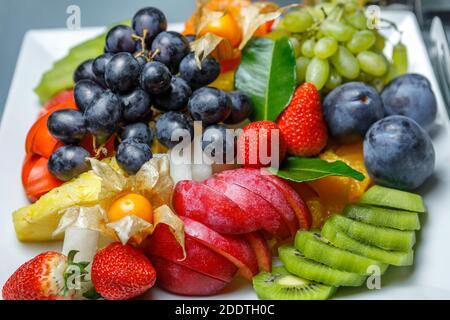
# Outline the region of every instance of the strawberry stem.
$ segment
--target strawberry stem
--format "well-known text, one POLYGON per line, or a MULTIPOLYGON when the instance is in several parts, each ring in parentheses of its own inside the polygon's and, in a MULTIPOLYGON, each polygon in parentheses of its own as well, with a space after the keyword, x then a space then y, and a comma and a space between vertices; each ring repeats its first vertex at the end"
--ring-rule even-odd
POLYGON ((74 258, 79 251, 75 250, 71 250, 67 256, 67 266, 63 274, 64 284, 63 288, 61 290, 61 295, 67 296, 70 290, 77 290, 81 288, 74 288, 74 286, 78 281, 83 282, 87 282, 86 278, 85 278, 88 273, 86 269, 90 262, 74 262, 74 258))

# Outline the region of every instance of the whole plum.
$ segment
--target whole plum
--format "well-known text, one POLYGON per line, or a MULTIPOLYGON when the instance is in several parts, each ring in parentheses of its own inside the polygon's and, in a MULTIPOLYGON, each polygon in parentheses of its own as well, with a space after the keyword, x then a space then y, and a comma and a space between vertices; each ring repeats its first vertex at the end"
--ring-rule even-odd
POLYGON ((432 175, 435 165, 435 153, 431 139, 427 132, 423 129, 413 120, 404 116, 389 116, 375 123, 369 130, 366 135, 363 148, 364 154, 364 161, 370 177, 378 184, 388 187, 406 190, 414 190, 420 186, 432 175))
POLYGON ((382 99, 386 115, 402 115, 413 119, 420 125, 425 128, 432 124, 436 117, 437 111, 437 107, 436 98, 432 90, 428 79, 418 74, 406 74, 392 80, 384 89, 381 94, 381 99, 382 99))
POLYGON ((361 82, 349 82, 336 88, 327 95, 324 101, 323 106, 324 117, 331 135, 342 143, 352 143, 364 138, 365 134, 372 124, 384 117, 384 112, 380 96, 374 88, 361 82))

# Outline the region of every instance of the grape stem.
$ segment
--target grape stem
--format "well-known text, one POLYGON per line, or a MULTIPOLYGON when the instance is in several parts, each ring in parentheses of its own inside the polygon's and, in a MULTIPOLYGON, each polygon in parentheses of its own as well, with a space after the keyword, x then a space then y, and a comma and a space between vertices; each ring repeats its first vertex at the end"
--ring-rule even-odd
POLYGON ((106 156, 108 153, 108 151, 106 147, 105 147, 107 142, 102 143, 97 149, 96 140, 94 137, 93 142, 93 150, 95 153, 95 154, 94 158, 97 159, 101 156, 100 155, 106 156))
POLYGON ((142 56, 147 59, 147 61, 149 60, 147 56, 145 54, 145 38, 147 37, 148 31, 147 29, 143 29, 143 33, 142 37, 135 34, 132 35, 132 37, 135 41, 139 41, 141 45, 141 51, 135 54, 135 58, 142 56))
POLYGON ((159 48, 155 48, 157 49, 153 52, 152 53, 150 57, 150 60, 153 60, 155 56, 159 53, 160 53, 160 49, 159 48))
MULTIPOLYGON (((384 28, 385 29, 390 28, 392 28, 397 32, 399 36, 399 40, 398 43, 401 43, 402 41, 403 31, 400 30, 395 22, 389 20, 384 18, 380 18, 380 21, 385 23, 389 26, 384 28)), ((383 28, 384 27, 380 27, 380 29, 384 29, 383 28)))

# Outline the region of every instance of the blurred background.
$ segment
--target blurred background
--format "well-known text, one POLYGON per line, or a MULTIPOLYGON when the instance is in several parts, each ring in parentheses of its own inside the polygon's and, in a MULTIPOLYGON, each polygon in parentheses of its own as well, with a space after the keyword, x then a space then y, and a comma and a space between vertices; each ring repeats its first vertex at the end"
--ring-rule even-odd
MULTIPOLYGON (((24 34, 30 29, 53 28, 65 28, 67 16, 66 10, 69 5, 78 5, 81 9, 81 21, 82 27, 95 26, 105 26, 132 16, 140 8, 146 6, 157 6, 165 12, 169 21, 175 22, 184 21, 194 9, 195 0, 128 0, 124 1, 102 0, 0 0, 0 37, 2 41, 0 49, 0 119, 2 114, 16 62, 24 34)), ((450 27, 450 0, 413 0, 395 1, 368 1, 401 8, 408 8, 415 11, 423 28, 425 38, 429 37, 429 18, 437 14, 441 15, 448 31, 450 27)), ((281 5, 300 2, 292 0, 273 0, 281 5)))

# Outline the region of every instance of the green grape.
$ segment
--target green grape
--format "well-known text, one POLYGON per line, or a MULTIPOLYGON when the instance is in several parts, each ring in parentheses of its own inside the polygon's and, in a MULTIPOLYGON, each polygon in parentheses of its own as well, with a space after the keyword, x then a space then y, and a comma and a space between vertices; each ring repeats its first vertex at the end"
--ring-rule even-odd
POLYGON ((367 30, 363 30, 355 33, 352 38, 347 44, 347 48, 353 53, 358 53, 367 50, 373 46, 375 44, 376 38, 375 34, 371 31, 367 30))
POLYGON ((345 14, 348 15, 352 14, 360 9, 360 3, 359 5, 358 1, 346 1, 345 4, 345 14))
POLYGON ((299 57, 301 53, 302 44, 301 44, 300 40, 294 37, 290 37, 289 40, 290 43, 294 51, 295 57, 299 57))
POLYGON ((312 16, 305 10, 296 10, 286 14, 282 20, 282 24, 285 29, 290 32, 294 33, 298 33, 303 32, 309 28, 313 24, 314 20, 312 16))
POLYGON ((309 64, 307 68, 305 78, 306 82, 313 83, 317 89, 317 90, 321 90, 324 86, 328 79, 330 68, 328 60, 324 60, 314 57, 309 64))
POLYGON ((329 37, 326 37, 319 39, 315 45, 314 50, 314 52, 315 56, 321 59, 326 59, 333 55, 336 51, 338 47, 337 41, 333 38, 329 37))
POLYGON ((388 83, 399 75, 400 75, 395 65, 394 65, 390 63, 388 65, 388 70, 387 72, 383 77, 382 79, 383 85, 389 84, 388 83))
POLYGON ((352 26, 357 29, 362 30, 366 29, 367 27, 367 19, 363 11, 361 10, 357 10, 354 12, 346 17, 346 21, 352 26))
POLYGON ((314 55, 315 40, 313 39, 308 39, 304 41, 302 45, 301 52, 305 57, 312 58, 314 55))
POLYGON ((325 35, 333 38, 340 42, 347 42, 351 39, 353 34, 355 31, 355 29, 348 25, 344 23, 339 21, 329 20, 328 19, 323 21, 320 27, 320 31, 325 35))
POLYGON ((277 29, 273 31, 265 36, 266 37, 275 41, 280 39, 286 37, 290 36, 290 33, 283 29, 277 29))
POLYGON ((329 77, 325 85, 325 88, 331 91, 332 90, 338 86, 341 85, 343 80, 342 79, 341 75, 337 72, 335 68, 332 67, 330 68, 329 77))
POLYGON ((388 70, 388 66, 385 58, 381 55, 377 53, 370 51, 362 51, 357 55, 357 59, 359 63, 361 70, 371 75, 378 77, 380 77, 385 74, 388 70))
POLYGON ((382 78, 376 78, 370 82, 370 86, 371 85, 379 92, 383 91, 384 85, 382 78))
POLYGON ((331 61, 333 65, 339 74, 346 78, 351 80, 357 78, 360 72, 360 68, 357 60, 353 54, 344 46, 340 45, 337 50, 335 54, 331 57, 331 61))
POLYGON ((374 45, 374 49, 379 50, 377 51, 382 52, 384 49, 386 40, 383 35, 382 36, 379 32, 375 32, 376 38, 375 44, 374 45))
POLYGON ((399 42, 398 44, 393 47, 392 60, 392 62, 395 67, 397 71, 397 75, 401 75, 407 73, 408 71, 408 62, 407 49, 405 45, 403 43, 399 42))
POLYGON ((368 74, 364 72, 360 72, 359 76, 355 79, 357 80, 365 83, 368 83, 374 80, 374 76, 368 74))
POLYGON ((323 4, 319 4, 312 7, 308 6, 306 7, 309 13, 317 20, 323 20, 325 17, 324 11, 328 16, 335 8, 335 4, 327 3, 321 3, 323 4))
POLYGON ((297 58, 296 61, 297 80, 297 84, 301 84, 305 81, 306 75, 306 71, 311 59, 306 57, 300 56, 302 57, 297 58))

